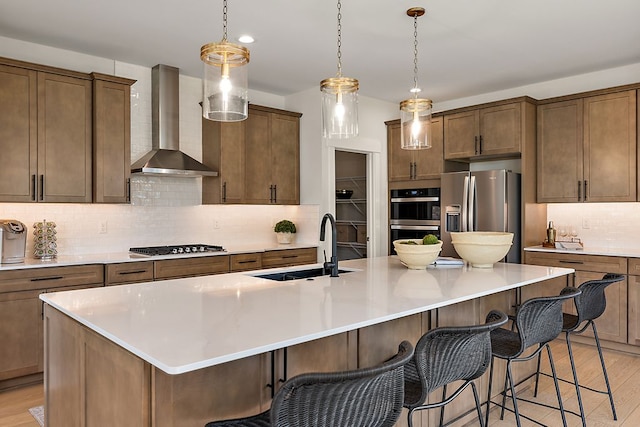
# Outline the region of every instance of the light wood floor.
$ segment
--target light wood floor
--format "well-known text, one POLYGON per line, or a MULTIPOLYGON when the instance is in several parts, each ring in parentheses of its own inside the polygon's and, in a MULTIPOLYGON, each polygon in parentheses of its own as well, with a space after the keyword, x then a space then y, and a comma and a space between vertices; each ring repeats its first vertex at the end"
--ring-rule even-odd
MULTIPOLYGON (((588 427, 612 426, 629 427, 640 427, 640 356, 608 350, 603 350, 615 399, 618 421, 613 421, 607 396, 587 391, 582 392, 588 427)), ((0 392, 0 427, 40 427, 28 411, 29 408, 43 404, 43 385, 36 385, 0 392)), ((578 368, 578 373, 581 383, 593 388, 604 389, 604 384, 595 347, 574 344, 574 355, 578 368)), ((562 425, 558 411, 522 402, 519 407, 521 414, 530 415, 537 420, 551 427, 562 425)), ((554 359, 559 376, 569 378, 571 373, 564 340, 557 340, 552 344, 554 359)), ((557 404, 552 378, 542 377, 539 393, 537 400, 552 404, 557 404)), ((561 390, 565 407, 578 412, 575 391, 571 384, 561 384, 561 390)), ((515 425, 513 415, 507 412, 503 421, 499 420, 499 412, 494 409, 491 413, 489 425, 493 427, 511 427, 515 425)), ((580 418, 567 413, 568 426, 581 426, 580 418)), ((531 398, 533 393, 529 390, 524 390, 519 397, 531 398)), ((550 372, 548 365, 544 363, 545 357, 543 357, 543 372, 550 372)), ((523 427, 537 425, 523 419, 523 427)))

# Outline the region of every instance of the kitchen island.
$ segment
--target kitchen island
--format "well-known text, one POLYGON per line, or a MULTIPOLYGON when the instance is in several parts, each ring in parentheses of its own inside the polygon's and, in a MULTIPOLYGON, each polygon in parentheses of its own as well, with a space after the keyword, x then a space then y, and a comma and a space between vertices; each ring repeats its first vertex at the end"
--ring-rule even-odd
POLYGON ((307 370, 328 370, 354 368, 378 363, 392 353, 402 339, 411 338, 412 343, 433 324, 428 313, 464 302, 475 301, 535 283, 568 275, 573 269, 498 263, 491 270, 444 266, 422 270, 407 270, 395 256, 341 262, 341 268, 347 270, 337 278, 322 277, 281 282, 255 277, 263 272, 257 271, 46 294, 40 296, 45 303, 45 402, 48 427, 79 425, 160 426, 201 425, 212 419, 254 413, 268 407, 272 392, 288 377, 307 370), (407 333, 406 322, 414 326, 407 333))

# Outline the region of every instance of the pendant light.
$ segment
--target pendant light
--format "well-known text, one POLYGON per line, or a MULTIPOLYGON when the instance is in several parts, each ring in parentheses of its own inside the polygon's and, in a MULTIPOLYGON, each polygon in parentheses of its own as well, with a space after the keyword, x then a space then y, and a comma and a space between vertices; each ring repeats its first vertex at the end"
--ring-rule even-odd
POLYGON ((220 42, 206 44, 201 47, 201 59, 204 63, 203 84, 203 117, 210 120, 225 122, 241 121, 248 117, 248 78, 247 65, 250 59, 249 49, 227 41, 227 0, 223 0, 223 37, 220 42))
POLYGON ((322 80, 320 86, 322 97, 322 135, 326 138, 331 138, 344 139, 354 137, 358 135, 357 93, 359 87, 359 83, 357 79, 342 76, 341 51, 341 1, 338 0, 337 7, 338 12, 337 17, 338 22, 337 27, 338 38, 337 41, 337 48, 338 70, 336 76, 322 80))
POLYGON ((414 85, 410 92, 413 93, 413 98, 407 99, 400 103, 401 119, 401 148, 409 150, 426 149, 431 148, 432 144, 431 139, 431 122, 432 102, 430 99, 418 98, 418 94, 421 90, 418 86, 418 63, 417 18, 425 14, 425 9, 420 7, 415 7, 407 10, 407 15, 414 18, 414 85))

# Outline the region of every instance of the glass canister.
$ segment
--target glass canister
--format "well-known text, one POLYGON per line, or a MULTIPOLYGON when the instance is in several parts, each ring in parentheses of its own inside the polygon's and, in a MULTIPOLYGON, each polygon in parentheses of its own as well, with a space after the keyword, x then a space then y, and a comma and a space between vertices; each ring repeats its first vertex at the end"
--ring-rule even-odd
POLYGON ((34 257, 43 260, 48 260, 57 257, 57 239, 56 234, 57 234, 55 222, 43 220, 44 221, 34 223, 34 257))

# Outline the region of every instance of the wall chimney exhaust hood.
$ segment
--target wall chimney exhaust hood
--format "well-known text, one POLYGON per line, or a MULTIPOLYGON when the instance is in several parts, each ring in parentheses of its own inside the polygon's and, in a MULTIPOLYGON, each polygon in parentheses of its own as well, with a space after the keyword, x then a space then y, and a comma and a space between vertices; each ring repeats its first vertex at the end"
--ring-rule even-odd
POLYGON ((152 150, 143 156, 132 165, 131 174, 182 177, 217 176, 218 173, 179 150, 179 69, 160 64, 152 68, 152 150))

